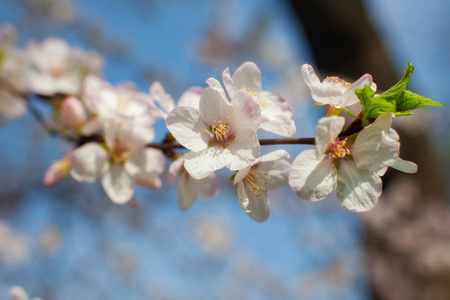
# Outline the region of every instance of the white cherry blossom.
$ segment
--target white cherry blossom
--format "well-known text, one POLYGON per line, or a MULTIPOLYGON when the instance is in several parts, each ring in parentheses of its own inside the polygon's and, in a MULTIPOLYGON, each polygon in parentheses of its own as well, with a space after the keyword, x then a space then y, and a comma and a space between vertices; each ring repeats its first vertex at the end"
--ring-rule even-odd
POLYGON ((61 94, 73 95, 78 94, 81 90, 83 78, 89 73, 99 73, 102 67, 103 62, 101 57, 96 53, 87 53, 80 49, 72 48, 62 39, 50 38, 39 44, 35 42, 31 42, 26 49, 31 65, 26 74, 28 79, 30 91, 41 95, 50 96, 60 93, 61 94))
POLYGON ((177 190, 177 196, 179 208, 185 210, 191 207, 197 198, 206 199, 215 196, 219 193, 219 181, 215 174, 213 173, 203 179, 197 180, 192 177, 184 168, 184 158, 182 155, 172 163, 168 169, 169 181, 173 184, 179 176, 179 180, 177 190))
POLYGON ((328 76, 321 83, 313 68, 310 64, 303 64, 301 68, 302 76, 305 82, 311 90, 311 95, 313 99, 319 103, 326 104, 333 106, 339 109, 352 105, 359 102, 357 97, 354 92, 357 89, 363 88, 365 85, 369 85, 374 92, 375 92, 377 88, 370 74, 366 74, 353 83, 349 83, 335 76, 328 76))
POLYGON ((157 117, 156 113, 156 109, 149 95, 144 93, 139 92, 133 84, 124 84, 113 86, 96 75, 88 75, 84 81, 83 96, 84 102, 94 117, 88 122, 84 124, 81 130, 83 134, 88 135, 92 134, 106 126, 110 123, 121 123, 126 125, 147 127, 151 125, 155 122, 157 117))
POLYGON ((156 149, 146 147, 146 145, 152 141, 154 136, 153 129, 135 126, 135 127, 111 124, 105 131, 105 147, 93 142, 90 142, 74 150, 71 156, 71 169, 70 173, 75 180, 83 182, 93 182, 101 177, 102 181, 102 185, 106 193, 113 202, 121 204, 125 203, 132 199, 134 195, 134 187, 136 184, 147 187, 156 189, 161 187, 161 181, 159 176, 164 170, 165 162, 164 157, 161 151, 156 149))
POLYGON ((316 149, 303 151, 294 160, 288 182, 300 198, 316 201, 323 199, 336 188, 337 197, 340 204, 350 210, 358 212, 369 210, 375 205, 381 193, 382 187, 381 177, 389 166, 408 173, 413 173, 417 171, 417 166, 413 163, 399 159, 399 144, 398 137, 390 127, 392 122, 392 114, 384 113, 371 125, 365 128, 358 134, 354 143, 347 139, 341 140, 337 137, 344 126, 345 118, 336 116, 323 118, 319 120, 315 133, 316 149))
POLYGON ((22 51, 15 48, 15 31, 13 27, 9 25, 5 25, 0 28, 0 117, 4 116, 4 117, 13 119, 21 116, 25 113, 26 107, 26 101, 23 95, 25 95, 27 91, 27 83, 24 74, 24 70, 27 64, 26 56, 22 51))
POLYGON ((265 130, 271 132, 284 136, 292 136, 296 131, 295 122, 291 119, 293 112, 291 107, 287 101, 279 95, 271 92, 262 91, 261 72, 255 63, 251 62, 245 62, 234 72, 232 76, 230 74, 229 68, 225 69, 222 75, 222 79, 229 96, 233 98, 238 91, 242 91, 252 96, 255 102, 258 103, 261 109, 262 123, 260 127, 265 130))
POLYGON ((236 93, 230 103, 226 97, 223 89, 208 87, 201 95, 198 109, 191 107, 177 107, 170 112, 166 120, 167 127, 178 142, 192 152, 185 154, 185 169, 196 179, 201 179, 206 177, 216 170, 226 167, 232 170, 238 170, 252 163, 259 155, 260 147, 256 132, 261 123, 261 115, 260 108, 250 96, 243 92, 236 93))
POLYGON ((290 169, 290 165, 285 159, 290 157, 288 153, 284 150, 277 150, 258 158, 254 163, 238 171, 234 178, 233 185, 238 184, 237 193, 241 207, 250 217, 256 221, 261 222, 265 221, 269 215, 269 201, 266 194, 268 190, 279 189, 288 186, 288 178, 290 169))

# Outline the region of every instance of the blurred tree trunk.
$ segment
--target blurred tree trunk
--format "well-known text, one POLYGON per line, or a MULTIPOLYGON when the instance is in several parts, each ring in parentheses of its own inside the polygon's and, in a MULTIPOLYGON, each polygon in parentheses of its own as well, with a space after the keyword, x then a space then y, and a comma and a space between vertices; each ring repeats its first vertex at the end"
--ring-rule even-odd
MULTIPOLYGON (((361 214, 363 222, 366 226, 364 238, 369 279, 374 299, 450 299, 450 213, 446 200, 444 175, 425 134, 431 125, 417 111, 413 119, 396 120, 396 127, 401 137, 401 157, 418 163, 419 169, 418 174, 410 175, 391 170, 383 177, 384 191, 376 207, 370 212, 361 214)), ((378 36, 368 17, 362 2, 358 0, 328 1, 309 0, 297 1, 291 0, 291 5, 310 44, 315 60, 315 66, 326 75, 336 75, 356 79, 365 73, 371 73, 380 90, 387 89, 400 79, 402 70, 393 71, 393 66, 383 46, 383 42, 378 36)))

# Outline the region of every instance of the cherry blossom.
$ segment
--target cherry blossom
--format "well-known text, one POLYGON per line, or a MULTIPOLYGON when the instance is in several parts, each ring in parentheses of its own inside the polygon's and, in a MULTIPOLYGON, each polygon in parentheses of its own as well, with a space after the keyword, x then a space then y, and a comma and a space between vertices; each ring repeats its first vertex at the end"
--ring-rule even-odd
POLYGON ((161 188, 161 181, 159 176, 164 170, 165 162, 164 157, 161 151, 153 148, 146 148, 146 144, 152 141, 154 137, 153 129, 136 126, 135 127, 112 124, 105 131, 105 147, 94 142, 90 142, 74 150, 71 156, 71 169, 70 173, 75 180, 83 182, 92 182, 101 177, 103 189, 113 202, 121 204, 125 203, 132 199, 134 195, 134 187, 136 184, 151 188, 161 188))
POLYGON ((219 182, 217 177, 214 173, 202 179, 198 180, 194 179, 185 169, 183 165, 185 157, 181 156, 172 163, 168 169, 169 181, 173 184, 179 176, 179 180, 177 190, 177 196, 179 208, 185 210, 192 206, 197 198, 206 199, 215 196, 219 193, 219 182))
POLYGON ((177 107, 170 112, 166 120, 167 127, 178 142, 192 152, 185 154, 184 166, 194 179, 201 179, 206 177, 216 170, 226 167, 232 170, 238 170, 253 162, 259 155, 260 147, 256 132, 261 123, 260 108, 250 96, 243 92, 236 93, 230 103, 226 97, 223 89, 208 87, 201 95, 198 109, 190 107, 177 107))
POLYGON ((14 27, 7 25, 0 27, 0 118, 2 116, 13 119, 21 116, 25 113, 26 107, 26 102, 24 95, 27 91, 27 84, 24 74, 24 70, 26 66, 26 57, 23 51, 19 50, 14 47, 15 41, 15 32, 14 27))
POLYGON ((319 103, 326 104, 333 106, 339 109, 358 103, 359 101, 354 92, 357 89, 363 88, 365 85, 369 85, 373 91, 376 91, 376 85, 373 81, 371 74, 366 74, 353 83, 349 83, 337 77, 333 76, 325 78, 321 83, 313 68, 310 64, 303 64, 301 68, 302 76, 305 82, 311 90, 311 95, 313 99, 319 103))
POLYGON ((340 140, 338 136, 344 126, 345 118, 336 116, 328 117, 320 119, 315 131, 316 146, 314 150, 307 150, 299 154, 294 160, 288 182, 300 198, 316 201, 323 199, 336 188, 337 197, 340 204, 350 210, 358 212, 369 210, 375 205, 381 193, 382 185, 381 177, 389 166, 408 173, 413 173, 417 171, 417 166, 413 163, 399 159, 399 142, 397 136, 391 132, 392 115, 387 112, 379 116, 374 123, 361 131, 353 142, 349 139, 340 140))
POLYGON ((261 109, 262 121, 261 128, 267 131, 275 133, 284 136, 292 136, 296 131, 295 122, 291 119, 293 114, 292 109, 288 102, 279 95, 271 92, 262 91, 261 72, 255 63, 251 62, 245 62, 234 72, 232 76, 230 74, 229 68, 225 69, 222 75, 223 82, 230 97, 233 98, 238 91, 243 91, 248 94, 251 95, 255 102, 258 103, 261 109))
POLYGON ((238 184, 237 193, 241 207, 250 217, 256 221, 261 222, 265 221, 269 215, 269 201, 266 194, 268 190, 280 189, 288 186, 288 178, 290 169, 290 165, 285 159, 290 157, 288 153, 284 150, 276 150, 259 158, 252 164, 238 171, 234 178, 233 185, 238 184))
POLYGON ((84 123, 81 132, 85 135, 90 135, 100 130, 110 123, 121 123, 133 126, 138 126, 147 127, 151 125, 155 122, 157 117, 156 108, 149 95, 144 93, 139 92, 133 84, 124 84, 113 86, 96 75, 88 75, 84 81, 83 96, 83 101, 89 109, 93 116, 89 121, 84 123))
POLYGON ((86 74, 91 73, 99 73, 102 67, 103 62, 101 57, 95 53, 88 53, 79 49, 71 48, 64 40, 55 38, 49 38, 39 44, 35 42, 31 42, 26 49, 30 63, 30 67, 26 73, 28 80, 30 90, 35 93, 41 95, 49 96, 57 94, 75 95, 81 91, 82 81, 86 74))

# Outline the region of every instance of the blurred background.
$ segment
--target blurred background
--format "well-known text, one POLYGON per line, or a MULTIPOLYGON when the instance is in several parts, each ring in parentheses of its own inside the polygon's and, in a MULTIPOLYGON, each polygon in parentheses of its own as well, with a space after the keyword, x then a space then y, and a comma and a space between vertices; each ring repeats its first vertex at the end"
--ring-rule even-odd
MULTIPOLYGON (((215 198, 197 202, 187 211, 179 211, 176 199, 176 187, 169 184, 164 173, 163 189, 156 191, 137 189, 137 208, 113 204, 104 193, 99 182, 88 185, 68 179, 54 187, 44 188, 41 179, 51 162, 62 157, 73 145, 50 136, 29 113, 17 120, 2 120, 0 133, 0 299, 7 299, 8 287, 15 285, 23 286, 30 295, 48 300, 95 299, 450 299, 450 213, 448 206, 450 148, 448 108, 421 108, 411 117, 394 121, 401 136, 401 157, 418 163, 419 171, 415 176, 389 171, 384 178, 384 192, 373 211, 361 214, 350 213, 339 206, 334 195, 316 204, 301 200, 289 188, 269 192, 271 215, 265 223, 256 223, 241 210, 227 171, 221 173, 221 194, 215 198)), ((233 71, 245 61, 255 61, 262 71, 264 90, 276 91, 289 100, 294 109, 298 137, 312 137, 317 120, 326 113, 323 107, 313 105, 308 89, 301 78, 300 65, 310 62, 323 76, 334 75, 353 81, 365 73, 371 73, 380 90, 387 89, 399 80, 409 60, 416 68, 408 89, 449 106, 450 56, 450 2, 446 0, 349 0, 343 1, 221 0, 1 0, 0 5, 0 24, 10 23, 17 28, 19 47, 25 46, 28 41, 57 36, 66 39, 71 45, 99 52, 105 59, 104 78, 113 83, 132 81, 145 93, 153 81, 160 81, 175 100, 190 86, 206 86, 205 80, 210 77, 220 78, 226 66, 233 71)), ((158 142, 167 134, 161 121, 156 127, 158 142)), ((292 157, 309 147, 287 146, 292 157)), ((269 146, 262 149, 265 154, 281 147, 269 146)), ((260 138, 276 137, 262 132, 260 138)), ((38 104, 38 109, 45 113, 46 107, 38 104)))

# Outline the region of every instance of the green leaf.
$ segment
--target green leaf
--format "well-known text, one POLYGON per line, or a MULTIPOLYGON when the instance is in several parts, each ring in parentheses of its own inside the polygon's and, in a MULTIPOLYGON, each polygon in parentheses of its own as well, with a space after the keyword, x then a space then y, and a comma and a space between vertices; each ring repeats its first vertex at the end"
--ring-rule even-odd
POLYGON ((356 89, 355 92, 357 96, 361 102, 362 106, 362 114, 361 118, 364 120, 365 119, 373 118, 374 119, 378 117, 381 113, 386 112, 395 112, 396 110, 395 103, 388 101, 381 97, 374 97, 374 92, 368 84, 362 89, 356 89))
POLYGON ((233 181, 234 181, 236 174, 236 173, 232 175, 231 174, 230 180, 233 181))
POLYGON ((420 107, 427 106, 436 106, 443 107, 440 103, 436 101, 432 101, 432 100, 419 95, 407 90, 404 90, 400 95, 398 100, 397 101, 397 111, 406 111, 415 109, 420 107))
POLYGON ((397 116, 411 115, 410 110, 425 106, 438 106, 443 107, 440 103, 414 93, 406 89, 409 80, 414 70, 414 68, 410 61, 404 71, 403 76, 399 82, 379 96, 375 96, 373 90, 372 91, 368 85, 361 89, 356 89, 355 93, 360 101, 362 106, 362 120, 373 119, 377 118, 382 112, 390 112, 397 116))
POLYGON ((399 97, 402 92, 406 90, 406 87, 410 78, 414 71, 414 67, 413 67, 411 62, 409 62, 406 67, 404 71, 403 76, 399 82, 383 93, 379 96, 391 101, 394 101, 399 97))

